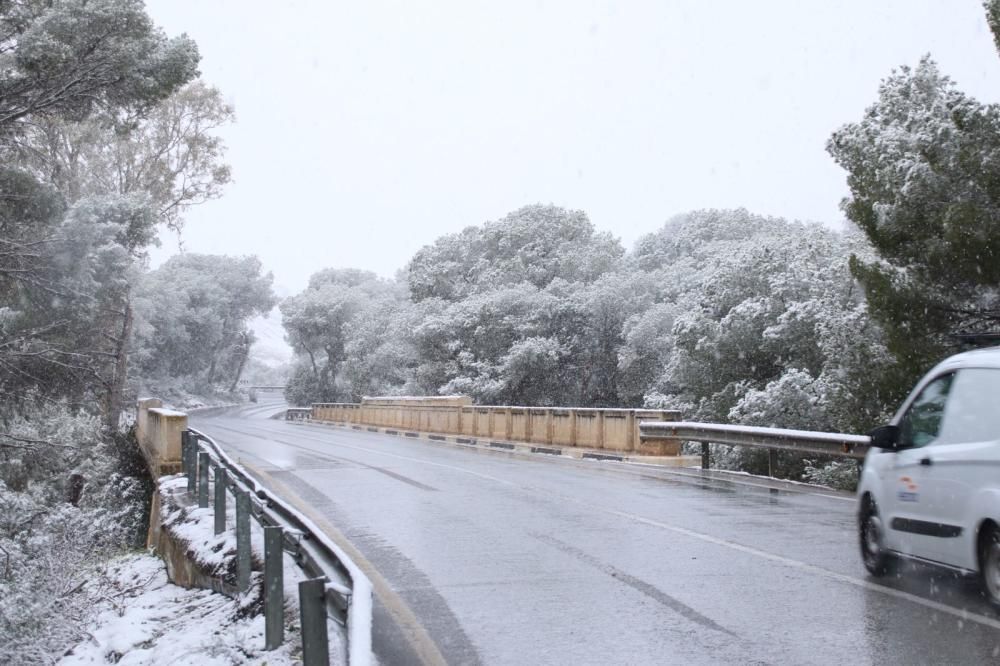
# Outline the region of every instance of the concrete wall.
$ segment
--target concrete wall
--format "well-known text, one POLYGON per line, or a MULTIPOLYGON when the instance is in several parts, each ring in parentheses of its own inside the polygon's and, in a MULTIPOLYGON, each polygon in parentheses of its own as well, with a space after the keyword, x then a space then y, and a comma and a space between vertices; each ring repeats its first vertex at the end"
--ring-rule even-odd
POLYGON ((463 396, 419 398, 364 398, 362 403, 317 403, 312 406, 312 420, 363 425, 394 429, 466 436, 470 437, 607 450, 616 452, 655 455, 679 455, 681 442, 669 439, 641 439, 638 426, 641 421, 679 421, 679 412, 667 410, 624 409, 551 408, 504 406, 473 406, 470 398, 463 396))
POLYGON ((181 461, 181 433, 187 429, 187 414, 163 408, 161 400, 150 398, 138 400, 136 434, 140 449, 154 478, 179 472, 181 461))
MULTIPOLYGON (((179 485, 171 479, 156 484, 153 496, 147 540, 147 548, 152 549, 164 560, 170 582, 182 587, 209 589, 236 598, 238 591, 229 572, 235 570, 235 552, 222 552, 210 561, 199 561, 199 552, 205 554, 205 546, 193 547, 189 539, 199 531, 189 529, 198 522, 189 515, 197 508, 194 499, 185 493, 186 481, 179 485)), ((260 588, 253 588, 253 594, 260 594, 260 588)), ((259 563, 254 563, 255 568, 259 568, 259 563)), ((204 522, 202 528, 207 533, 204 522)))

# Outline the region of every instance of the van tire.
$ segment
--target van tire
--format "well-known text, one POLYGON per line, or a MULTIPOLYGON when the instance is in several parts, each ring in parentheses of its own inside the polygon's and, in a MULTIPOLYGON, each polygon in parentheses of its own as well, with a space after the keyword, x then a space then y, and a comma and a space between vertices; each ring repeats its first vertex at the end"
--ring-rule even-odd
POLYGON ((983 527, 984 532, 979 537, 980 550, 979 565, 981 579, 984 591, 989 601, 996 607, 1000 607, 1000 529, 994 524, 989 524, 983 527))
POLYGON ((863 502, 858 521, 859 533, 859 542, 863 564, 868 572, 873 576, 880 577, 889 573, 895 560, 894 556, 884 548, 884 526, 878 512, 877 507, 871 497, 866 497, 863 502))

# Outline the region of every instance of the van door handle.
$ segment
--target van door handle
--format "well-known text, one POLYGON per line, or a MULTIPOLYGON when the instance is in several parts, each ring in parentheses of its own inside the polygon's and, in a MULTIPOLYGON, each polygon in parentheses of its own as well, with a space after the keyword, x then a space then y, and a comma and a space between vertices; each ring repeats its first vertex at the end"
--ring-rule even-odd
POLYGON ((925 457, 920 460, 920 464, 924 466, 930 466, 934 463, 930 457, 925 457))

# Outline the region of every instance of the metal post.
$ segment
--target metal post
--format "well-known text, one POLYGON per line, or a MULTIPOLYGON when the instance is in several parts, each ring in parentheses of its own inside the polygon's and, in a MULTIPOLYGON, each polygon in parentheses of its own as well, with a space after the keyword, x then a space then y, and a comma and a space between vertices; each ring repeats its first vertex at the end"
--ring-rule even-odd
POLYGON ((265 650, 272 650, 280 647, 283 641, 283 552, 282 548, 283 534, 282 527, 264 527, 265 549, 264 582, 265 637, 265 650))
POLYGON ((189 493, 193 493, 196 488, 197 449, 197 438, 187 431, 187 440, 188 444, 187 453, 187 489, 189 493))
POLYGON ((197 499, 199 508, 208 508, 209 471, 210 463, 209 453, 202 451, 198 455, 198 495, 197 499))
POLYGON ((710 469, 710 443, 704 440, 701 444, 701 457, 702 469, 710 469))
POLYGON ((214 507, 214 531, 216 535, 220 534, 226 530, 226 498, 227 472, 219 465, 215 470, 214 507))
POLYGON ((316 578, 299 582, 299 593, 301 628, 303 651, 303 662, 305 666, 328 665, 329 661, 329 654, 327 628, 327 619, 325 603, 325 594, 326 578, 316 578))
POLYGON ((777 469, 778 457, 778 453, 777 449, 768 449, 768 468, 770 477, 774 477, 777 469))
POLYGON ((181 471, 186 474, 188 467, 188 433, 186 430, 181 432, 181 471))
POLYGON ((249 588, 251 568, 250 515, 250 499, 248 493, 243 491, 237 491, 236 498, 236 528, 237 550, 237 587, 240 592, 245 592, 249 588))

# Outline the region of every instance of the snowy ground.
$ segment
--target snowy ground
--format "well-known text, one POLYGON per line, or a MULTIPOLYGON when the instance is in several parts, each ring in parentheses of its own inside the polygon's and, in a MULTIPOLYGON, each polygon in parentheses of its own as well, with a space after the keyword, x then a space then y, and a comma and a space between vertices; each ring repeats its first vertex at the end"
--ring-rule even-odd
POLYGON ((175 664, 180 665, 264 664, 275 665, 299 663, 293 652, 297 651, 297 636, 276 651, 264 652, 264 620, 262 615, 239 619, 239 602, 208 590, 186 589, 170 584, 162 561, 155 556, 138 554, 120 558, 109 563, 106 580, 101 583, 109 588, 96 622, 89 630, 90 637, 69 651, 59 663, 67 665, 115 663, 125 665, 175 664))
MULTIPOLYGON (((90 637, 68 651, 59 664, 96 664, 157 665, 166 663, 179 665, 266 664, 273 666, 301 663, 301 638, 298 632, 297 584, 304 577, 288 556, 284 557, 285 617, 285 643, 276 651, 264 652, 264 621, 260 596, 260 572, 254 572, 250 591, 236 600, 207 590, 182 588, 168 582, 165 565, 158 557, 146 554, 135 554, 113 560, 102 576, 97 576, 89 585, 102 604, 97 619, 88 631, 90 637)), ((235 540, 232 535, 233 503, 229 502, 229 531, 214 536, 212 509, 187 508, 180 510, 174 503, 164 502, 163 517, 173 533, 181 537, 207 568, 221 572, 227 569, 235 550, 235 540)), ((160 487, 165 496, 183 492, 187 480, 179 476, 161 478, 160 487)), ((336 663, 342 641, 339 627, 331 622, 329 628, 331 663, 336 663)), ((255 521, 251 521, 254 556, 259 561, 263 560, 262 532, 255 521)))

